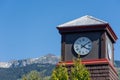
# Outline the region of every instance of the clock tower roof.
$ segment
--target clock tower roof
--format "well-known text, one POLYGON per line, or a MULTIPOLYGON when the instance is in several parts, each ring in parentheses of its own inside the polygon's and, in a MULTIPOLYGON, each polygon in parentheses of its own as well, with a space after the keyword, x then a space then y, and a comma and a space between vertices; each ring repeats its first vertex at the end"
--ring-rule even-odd
POLYGON ((69 27, 72 26, 70 27, 75 26, 83 26, 96 25, 105 24, 109 24, 107 22, 96 18, 88 15, 87 15, 85 16, 84 16, 74 20, 68 22, 60 25, 57 27, 69 27))
POLYGON ((86 16, 81 17, 72 21, 70 21, 66 23, 60 25, 56 28, 58 29, 60 33, 64 33, 75 32, 90 31, 101 31, 101 30, 105 31, 109 34, 113 41, 114 42, 116 42, 117 38, 116 34, 114 32, 110 26, 108 22, 101 20, 91 16, 86 15, 86 16))

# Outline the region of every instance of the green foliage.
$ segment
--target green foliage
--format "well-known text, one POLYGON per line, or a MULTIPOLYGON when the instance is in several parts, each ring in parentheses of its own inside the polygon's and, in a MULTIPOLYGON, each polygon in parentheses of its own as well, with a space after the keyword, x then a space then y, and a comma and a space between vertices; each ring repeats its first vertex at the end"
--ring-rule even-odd
POLYGON ((84 65, 82 65, 80 59, 76 59, 78 60, 74 60, 74 64, 72 68, 71 67, 70 79, 73 80, 90 80, 90 74, 88 70, 86 69, 84 65))
POLYGON ((120 80, 120 67, 118 71, 119 80, 120 80))
POLYGON ((46 76, 42 79, 45 80, 50 80, 50 76, 46 76))
POLYGON ((68 80, 68 71, 64 64, 60 64, 53 70, 52 75, 50 80, 68 80))
POLYGON ((41 80, 40 73, 36 71, 31 71, 31 72, 27 74, 22 77, 22 80, 41 80))
POLYGON ((44 78, 46 79, 42 79, 44 80, 50 80, 48 79, 45 78, 46 77, 48 78, 48 76, 51 76, 52 71, 55 67, 55 65, 53 64, 47 64, 35 63, 37 64, 32 64, 24 67, 10 68, 0 68, 0 79, 5 80, 17 80, 22 78, 22 76, 28 73, 33 70, 35 70, 41 73, 42 74, 42 78, 44 78))
POLYGON ((51 78, 51 80, 90 80, 90 73, 89 72, 83 64, 82 66, 80 59, 76 59, 78 60, 74 60, 74 64, 72 68, 71 67, 71 71, 69 75, 68 76, 68 71, 65 65, 61 64, 56 67, 53 71, 51 78))
POLYGON ((24 75, 22 78, 22 80, 27 80, 27 77, 24 75))

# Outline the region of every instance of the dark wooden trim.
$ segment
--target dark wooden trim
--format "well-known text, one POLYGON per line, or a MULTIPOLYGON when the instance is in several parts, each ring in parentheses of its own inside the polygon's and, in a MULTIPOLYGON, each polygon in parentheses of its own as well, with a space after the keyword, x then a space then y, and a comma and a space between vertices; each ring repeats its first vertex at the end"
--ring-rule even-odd
POLYGON ((114 41, 115 42, 118 38, 112 29, 108 23, 106 28, 108 29, 106 29, 108 33, 114 41))
POLYGON ((85 31, 92 31, 101 30, 105 29, 105 25, 93 25, 95 26, 91 25, 89 26, 79 26, 65 27, 60 27, 62 28, 57 27, 57 28, 61 34, 62 33, 74 32, 85 31))
POLYGON ((79 26, 72 26, 62 27, 58 27, 56 28, 60 31, 58 32, 62 34, 63 33, 79 32, 86 31, 98 31, 103 30, 107 31, 107 32, 110 36, 112 38, 113 42, 117 42, 116 41, 118 38, 112 29, 109 24, 102 24, 98 25, 93 25, 79 26))
POLYGON ((101 53, 101 58, 106 58, 106 49, 107 51, 106 46, 106 33, 104 32, 101 37, 101 51, 100 55, 101 53))
POLYGON ((62 42, 61 47, 61 61, 65 61, 65 35, 62 35, 62 37, 61 44, 62 42))
MULTIPOLYGON (((103 45, 101 44, 102 43, 102 40, 101 37, 99 38, 99 50, 98 50, 98 57, 100 59, 102 58, 102 54, 101 55, 102 51, 101 51, 101 46, 103 45)), ((102 36, 102 35, 101 35, 102 36)))

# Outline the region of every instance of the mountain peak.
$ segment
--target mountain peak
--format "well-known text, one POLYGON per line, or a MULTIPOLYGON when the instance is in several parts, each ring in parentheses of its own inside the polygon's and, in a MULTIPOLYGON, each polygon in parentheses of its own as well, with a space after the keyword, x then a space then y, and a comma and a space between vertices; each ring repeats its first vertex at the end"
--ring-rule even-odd
POLYGON ((49 53, 46 55, 45 56, 45 57, 49 57, 54 56, 56 55, 49 53))
POLYGON ((57 64, 55 63, 59 62, 59 57, 58 57, 53 54, 47 54, 47 55, 40 57, 36 58, 32 58, 20 60, 16 60, 8 62, 0 62, 0 68, 4 68, 15 67, 20 67, 27 66, 27 65, 39 63, 44 64, 48 63, 51 64, 57 64))

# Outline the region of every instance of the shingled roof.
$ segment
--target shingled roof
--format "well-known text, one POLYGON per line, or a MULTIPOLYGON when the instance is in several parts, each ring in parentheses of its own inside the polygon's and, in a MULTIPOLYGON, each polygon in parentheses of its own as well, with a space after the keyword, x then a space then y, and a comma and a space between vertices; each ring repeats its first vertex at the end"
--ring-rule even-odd
POLYGON ((98 19, 88 15, 87 15, 85 16, 84 16, 74 20, 68 22, 60 25, 57 27, 69 27, 72 26, 70 27, 75 26, 80 26, 93 25, 105 24, 109 23, 108 22, 98 19))

